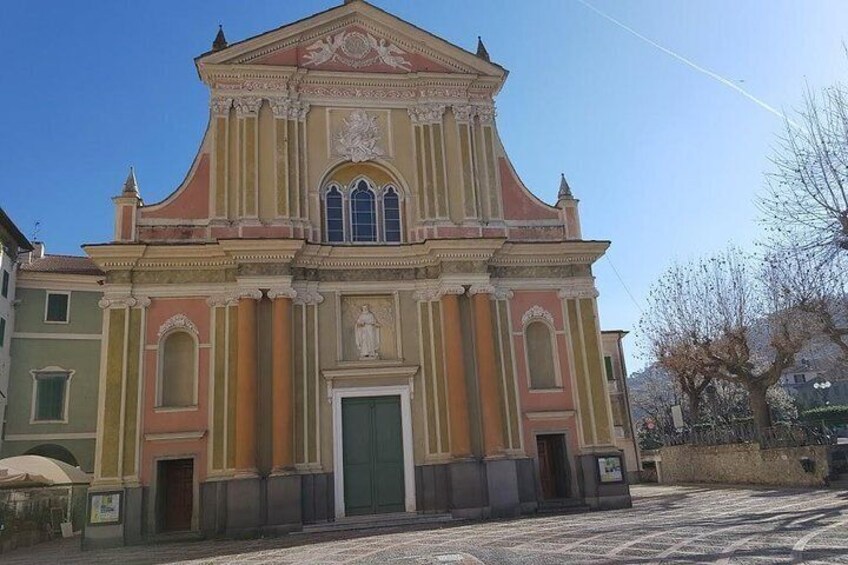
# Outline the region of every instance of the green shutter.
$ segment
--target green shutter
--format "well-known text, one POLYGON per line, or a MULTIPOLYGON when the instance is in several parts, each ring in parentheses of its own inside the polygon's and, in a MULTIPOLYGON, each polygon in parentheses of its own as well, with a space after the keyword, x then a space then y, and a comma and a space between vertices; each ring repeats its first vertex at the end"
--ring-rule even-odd
POLYGON ((5 318, 0 317, 0 349, 3 349, 5 346, 5 338, 6 322, 5 318))
POLYGON ((53 322, 68 322, 68 309, 69 295, 65 294, 52 293, 48 293, 47 306, 46 321, 53 322))
POLYGON ((4 270, 2 276, 2 287, 0 287, 0 293, 3 298, 7 298, 9 293, 10 275, 8 271, 4 270))
POLYGON ((612 360, 611 356, 604 356, 604 360, 605 366, 606 376, 608 380, 616 380, 613 372, 613 367, 612 360))
POLYGON ((64 419, 64 404, 66 391, 67 375, 63 374, 57 375, 45 375, 37 377, 36 403, 36 415, 35 419, 39 421, 55 421, 64 419))

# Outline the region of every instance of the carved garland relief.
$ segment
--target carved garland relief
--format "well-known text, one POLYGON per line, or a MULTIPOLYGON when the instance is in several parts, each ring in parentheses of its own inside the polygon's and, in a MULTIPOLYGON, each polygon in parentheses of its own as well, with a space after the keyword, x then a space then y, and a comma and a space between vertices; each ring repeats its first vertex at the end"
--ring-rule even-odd
POLYGON ((405 71, 411 71, 411 63, 406 60, 407 53, 395 45, 389 43, 384 39, 378 39, 370 34, 357 31, 343 31, 333 36, 319 40, 306 47, 306 53, 304 57, 304 66, 319 66, 333 61, 357 69, 380 63, 405 71))

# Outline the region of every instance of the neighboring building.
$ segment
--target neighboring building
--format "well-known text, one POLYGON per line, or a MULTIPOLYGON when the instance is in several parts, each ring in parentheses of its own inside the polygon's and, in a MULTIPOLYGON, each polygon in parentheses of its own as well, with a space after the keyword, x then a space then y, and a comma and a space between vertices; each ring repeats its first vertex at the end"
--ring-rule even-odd
POLYGON ((171 531, 197 531, 209 536, 297 530, 302 525, 358 515, 400 512, 450 513, 457 517, 511 516, 533 511, 548 499, 567 499, 596 508, 628 507, 630 498, 615 432, 604 368, 592 267, 610 243, 582 239, 577 204, 563 177, 556 207, 538 200, 519 180, 498 137, 493 99, 506 80, 507 70, 491 62, 481 42, 472 54, 360 0, 353 1, 229 46, 220 31, 211 51, 194 60, 201 79, 210 88, 210 123, 185 181, 161 203, 144 205, 132 171, 116 203, 114 242, 84 247, 106 276, 103 301, 103 350, 95 472, 85 546, 138 542, 171 531))
POLYGON ((779 383, 786 388, 791 391, 795 390, 809 382, 813 382, 822 370, 814 368, 814 363, 809 359, 802 359, 798 364, 783 372, 780 378, 779 383))
POLYGON ((819 406, 848 404, 848 380, 846 380, 845 369, 841 364, 832 360, 838 358, 839 352, 832 348, 824 350, 828 353, 821 358, 809 357, 803 358, 799 363, 782 374, 779 383, 795 398, 799 411, 819 406))
POLYGON ((100 368, 101 328, 102 313, 97 304, 103 293, 99 284, 104 275, 89 258, 44 254, 44 245, 37 243, 33 252, 22 256, 17 282, 15 332, 10 336, 12 356, 9 389, 9 405, 6 415, 5 441, 0 452, 3 457, 27 454, 48 456, 79 467, 86 472, 93 472, 100 368))
POLYGON ((33 249, 31 244, 1 207, 0 209, 0 449, 2 449, 5 433, 6 412, 8 404, 8 393, 12 334, 14 330, 15 320, 15 311, 17 267, 20 254, 33 249))
POLYGON ((622 330, 601 331, 605 373, 607 380, 615 434, 615 443, 624 453, 630 483, 638 482, 641 465, 639 458, 639 451, 635 435, 631 410, 626 368, 622 340, 629 333, 622 330))

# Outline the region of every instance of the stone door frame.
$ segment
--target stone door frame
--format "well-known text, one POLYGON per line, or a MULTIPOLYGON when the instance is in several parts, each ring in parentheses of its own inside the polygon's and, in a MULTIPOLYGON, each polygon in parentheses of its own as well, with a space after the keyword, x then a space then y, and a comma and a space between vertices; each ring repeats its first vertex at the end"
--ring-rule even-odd
POLYGON ((411 413, 410 388, 407 384, 396 386, 358 387, 352 388, 333 388, 332 395, 334 491, 335 499, 335 516, 336 520, 345 518, 343 447, 342 412, 342 399, 352 397, 377 397, 400 396, 404 468, 405 512, 416 512, 415 495, 415 474, 414 469, 412 423, 411 413))

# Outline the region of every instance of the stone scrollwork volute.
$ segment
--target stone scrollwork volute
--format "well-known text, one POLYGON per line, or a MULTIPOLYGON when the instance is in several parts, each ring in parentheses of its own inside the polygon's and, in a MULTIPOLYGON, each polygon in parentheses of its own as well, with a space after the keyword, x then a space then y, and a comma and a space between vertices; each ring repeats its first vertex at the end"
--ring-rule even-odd
POLYGON ((273 300, 277 298, 284 298, 295 299, 298 295, 297 291, 293 288, 286 286, 281 287, 273 287, 269 289, 266 293, 269 299, 273 300))
POLYGON ((353 162, 360 162, 367 161, 384 156, 386 152, 380 144, 381 140, 380 128, 376 116, 365 111, 357 109, 351 112, 343 121, 342 128, 334 135, 334 153, 353 162))
POLYGON ((167 332, 176 329, 181 329, 189 332, 195 335, 199 334, 197 326, 183 313, 178 313, 166 320, 160 327, 157 335, 160 340, 167 332))
POLYGON ((526 325, 534 320, 546 320, 552 327, 554 323, 553 315, 549 311, 538 305, 534 305, 525 312, 522 317, 522 325, 526 326, 526 325))
POLYGON ((324 300, 324 296, 316 290, 309 289, 305 290, 300 290, 296 291, 296 295, 293 300, 295 304, 304 305, 316 305, 321 304, 324 300))
POLYGON ((151 299, 145 296, 120 295, 122 296, 105 296, 99 300, 98 305, 101 309, 114 308, 147 308, 151 303, 151 299))
POLYGON ((468 290, 468 295, 473 296, 477 294, 489 294, 494 296, 496 292, 496 288, 490 284, 476 284, 471 286, 468 290))

